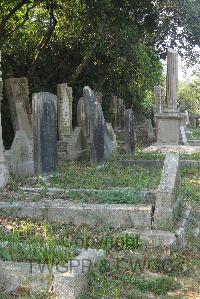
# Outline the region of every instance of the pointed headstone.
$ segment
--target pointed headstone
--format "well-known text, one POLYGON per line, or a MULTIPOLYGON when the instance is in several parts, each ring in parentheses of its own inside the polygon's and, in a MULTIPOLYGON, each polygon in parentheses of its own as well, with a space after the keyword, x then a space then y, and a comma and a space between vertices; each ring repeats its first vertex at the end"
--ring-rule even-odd
POLYGON ((36 174, 47 174, 52 172, 56 170, 58 157, 57 152, 57 111, 56 107, 57 105, 56 96, 50 93, 46 92, 37 93, 33 94, 32 106, 33 114, 33 129, 34 167, 36 174))
POLYGON ((65 83, 61 84, 57 84, 57 101, 58 121, 58 127, 59 141, 66 141, 69 136, 72 132, 72 100, 73 102, 72 93, 72 88, 70 87, 65 83))
POLYGON ((26 77, 21 77, 23 78, 13 78, 5 80, 4 82, 10 109, 14 132, 21 130, 25 131, 29 139, 32 139, 32 124, 30 108, 29 101, 29 94, 28 81, 26 77))

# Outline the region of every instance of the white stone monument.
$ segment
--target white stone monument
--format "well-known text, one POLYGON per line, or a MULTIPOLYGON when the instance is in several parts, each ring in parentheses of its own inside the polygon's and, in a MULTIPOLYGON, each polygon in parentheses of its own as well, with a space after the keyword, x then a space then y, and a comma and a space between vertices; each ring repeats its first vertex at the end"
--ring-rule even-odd
POLYGON ((178 74, 178 56, 177 52, 170 48, 169 48, 167 52, 167 108, 161 113, 155 115, 156 120, 157 138, 157 144, 161 144, 178 145, 180 142, 180 128, 184 114, 177 110, 177 96, 178 74))
POLYGON ((2 136, 1 116, 1 103, 2 99, 3 83, 2 79, 1 64, 1 51, 0 54, 0 188, 5 187, 8 182, 9 173, 8 170, 7 166, 5 165, 4 152, 2 136))

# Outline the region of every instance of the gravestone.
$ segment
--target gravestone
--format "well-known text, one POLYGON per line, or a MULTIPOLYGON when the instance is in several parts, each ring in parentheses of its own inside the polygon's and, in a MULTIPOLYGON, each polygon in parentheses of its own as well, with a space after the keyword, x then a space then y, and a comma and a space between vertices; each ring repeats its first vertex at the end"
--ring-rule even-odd
POLYGON ((4 152, 3 142, 2 135, 1 117, 1 105, 3 94, 3 83, 2 79, 1 64, 1 50, 0 53, 0 188, 5 187, 8 182, 9 174, 8 169, 5 163, 4 152))
POLYGON ((178 145, 180 142, 180 126, 182 125, 185 114, 179 112, 177 108, 177 96, 178 74, 178 56, 177 52, 170 48, 167 51, 167 108, 161 113, 155 115, 156 121, 157 144, 161 144, 178 145))
POLYGON ((135 149, 135 141, 134 124, 134 118, 133 113, 131 109, 127 109, 129 110, 126 110, 124 120, 125 127, 126 139, 126 146, 127 154, 131 154, 135 149))
POLYGON ((78 102, 77 109, 77 121, 78 127, 81 127, 82 129, 83 134, 86 136, 87 136, 87 120, 85 108, 84 101, 83 97, 81 97, 78 102))
POLYGON ((47 174, 52 172, 56 170, 57 164, 57 123, 56 96, 50 93, 46 92, 37 93, 33 94, 32 106, 33 116, 33 129, 34 167, 36 174, 47 174))
POLYGON ((57 87, 57 102, 58 122, 58 127, 59 141, 66 141, 68 137, 72 132, 72 88, 65 83, 62 84, 58 84, 57 87))
POLYGON ((163 111, 163 104, 162 91, 162 87, 160 86, 156 86, 154 87, 155 101, 155 109, 154 113, 156 114, 158 113, 162 113, 163 111))
POLYGON ((114 130, 115 132, 117 128, 117 117, 118 105, 117 98, 116 96, 112 96, 110 100, 109 113, 110 111, 111 117, 111 123, 114 130))
POLYGON ((92 112, 95 105, 96 99, 94 93, 90 88, 89 86, 85 86, 83 90, 83 99, 84 109, 86 117, 86 136, 89 137, 90 133, 90 124, 92 116, 92 112))
POLYGON ((11 172, 16 174, 20 176, 20 177, 24 177, 29 176, 34 174, 34 169, 33 154, 32 143, 28 138, 25 132, 23 131, 17 131, 15 135, 15 137, 10 150, 5 151, 5 158, 10 171, 11 172))
POLYGON ((89 160, 90 156, 89 153, 90 153, 86 136, 84 134, 81 127, 75 127, 74 131, 70 137, 70 138, 67 145, 67 159, 70 160, 89 160))
POLYGON ((29 139, 32 139, 32 127, 31 114, 29 102, 29 94, 28 81, 26 77, 21 77, 23 78, 14 78, 8 79, 4 81, 5 85, 5 89, 6 91, 10 109, 14 132, 21 130, 25 131, 29 139))
POLYGON ((154 131, 151 119, 146 119, 145 121, 145 125, 147 129, 147 133, 148 139, 153 140, 155 137, 154 131))
POLYGON ((96 164, 101 164, 105 162, 104 151, 104 144, 105 126, 105 122, 101 106, 99 103, 95 102, 93 105, 91 113, 90 126, 90 143, 91 157, 91 161, 96 164))

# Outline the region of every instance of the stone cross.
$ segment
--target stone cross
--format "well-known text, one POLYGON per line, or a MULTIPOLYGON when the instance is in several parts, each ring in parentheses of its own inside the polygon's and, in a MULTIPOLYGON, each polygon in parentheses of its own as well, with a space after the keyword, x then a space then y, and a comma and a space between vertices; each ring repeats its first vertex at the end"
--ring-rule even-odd
POLYGON ((131 109, 127 109, 129 110, 126 110, 124 120, 124 124, 126 135, 126 144, 127 154, 131 154, 135 149, 135 141, 134 124, 134 117, 133 113, 131 109))
POLYGON ((32 125, 30 108, 29 103, 29 94, 28 81, 26 77, 21 77, 23 78, 14 78, 8 79, 4 81, 10 109, 12 121, 15 133, 19 130, 22 130, 26 132, 28 138, 32 140, 32 125))
POLYGON ((73 102, 72 93, 72 88, 70 87, 65 83, 61 84, 57 84, 57 100, 58 120, 58 127, 59 141, 66 141, 68 136, 72 133, 72 100, 73 102))
POLYGON ((57 109, 56 96, 50 93, 46 92, 37 93, 33 94, 32 104, 33 118, 33 146, 34 164, 35 174, 48 174, 56 170, 57 164, 57 109))
POLYGON ((0 188, 4 187, 7 183, 8 181, 9 174, 7 166, 5 165, 4 152, 3 142, 2 135, 1 117, 1 105, 3 94, 3 83, 2 79, 1 62, 1 50, 0 52, 0 188))
POLYGON ((168 48, 167 55, 167 96, 168 112, 177 112, 177 95, 178 77, 178 53, 172 49, 170 48, 168 48))
POLYGON ((155 111, 156 115, 158 113, 162 113, 163 111, 163 106, 162 91, 162 87, 158 85, 159 86, 155 86, 154 88, 155 100, 155 111))

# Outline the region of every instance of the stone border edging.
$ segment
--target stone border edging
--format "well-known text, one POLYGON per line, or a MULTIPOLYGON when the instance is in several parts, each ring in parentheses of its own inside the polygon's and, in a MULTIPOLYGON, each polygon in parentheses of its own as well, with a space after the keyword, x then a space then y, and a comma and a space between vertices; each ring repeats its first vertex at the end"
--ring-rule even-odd
POLYGON ((83 251, 74 259, 70 261, 64 266, 53 266, 51 271, 50 265, 40 265, 36 263, 15 262, 5 261, 0 260, 0 268, 3 273, 0 276, 0 286, 4 287, 4 290, 8 293, 17 291, 21 287, 26 287, 34 293, 39 290, 41 292, 46 290, 47 292, 49 282, 49 278, 53 275, 52 280, 53 288, 57 298, 62 299, 66 298, 66 293, 68 299, 75 299, 83 292, 87 285, 87 274, 95 263, 99 261, 105 257, 105 253, 102 249, 98 250, 89 248, 89 249, 83 251))
POLYGON ((61 201, 59 203, 55 203, 55 201, 45 201, 37 203, 20 201, 17 202, 0 202, 0 214, 4 216, 24 218, 31 218, 37 220, 43 220, 45 219, 50 222, 60 222, 68 224, 72 223, 76 225, 86 224, 90 225, 103 224, 108 226, 119 227, 119 226, 126 227, 151 227, 152 206, 147 204, 139 205, 113 204, 78 204, 68 203, 61 201))
MULTIPOLYGON (((154 168, 162 168, 164 165, 164 160, 121 160, 121 164, 122 163, 129 166, 134 165, 143 167, 154 168)), ((200 169, 200 161, 198 160, 181 160, 180 162, 180 166, 181 168, 186 167, 192 167, 200 169)))

